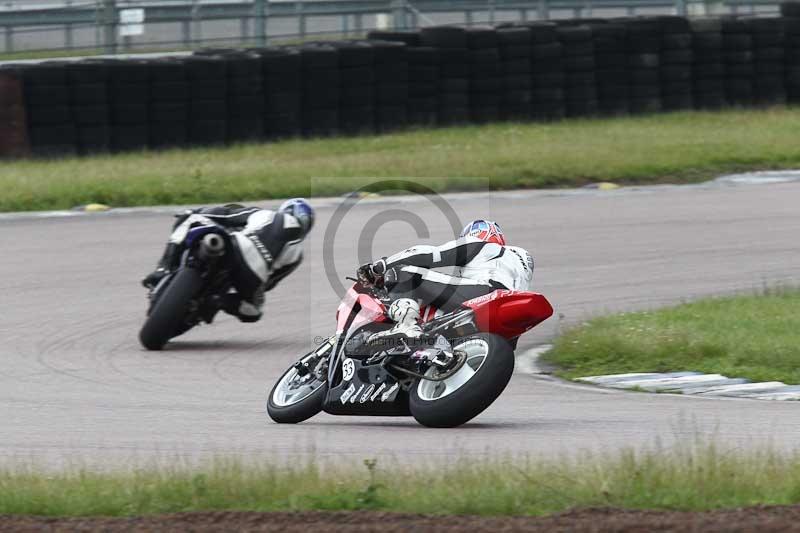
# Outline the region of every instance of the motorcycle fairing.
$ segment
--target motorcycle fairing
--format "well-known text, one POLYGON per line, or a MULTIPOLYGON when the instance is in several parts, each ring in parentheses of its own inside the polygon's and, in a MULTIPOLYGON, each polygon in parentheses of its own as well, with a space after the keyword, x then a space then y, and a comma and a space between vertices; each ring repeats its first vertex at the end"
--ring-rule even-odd
POLYGON ((339 336, 347 330, 354 331, 367 324, 377 322, 382 322, 386 320, 385 307, 380 301, 369 295, 358 292, 356 284, 348 290, 337 310, 337 330, 336 332, 339 336))
POLYGON ((553 314, 553 308, 543 295, 537 293, 499 289, 489 294, 466 301, 461 305, 473 309, 476 324, 480 330, 494 333, 508 339, 516 338, 548 318, 553 314))
POLYGON ((348 365, 353 363, 353 374, 349 380, 344 380, 336 386, 329 389, 323 404, 323 410, 329 414, 338 415, 379 416, 410 416, 407 392, 403 390, 396 378, 390 374, 379 364, 366 365, 359 359, 347 359, 348 365))

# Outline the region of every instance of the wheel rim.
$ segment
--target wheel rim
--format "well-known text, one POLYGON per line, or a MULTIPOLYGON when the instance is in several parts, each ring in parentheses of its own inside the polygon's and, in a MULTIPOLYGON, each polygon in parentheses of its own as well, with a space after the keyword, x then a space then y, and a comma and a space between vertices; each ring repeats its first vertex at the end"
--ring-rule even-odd
MULTIPOLYGON (((420 380, 417 389, 417 394, 420 399, 427 401, 437 400, 446 397, 464 386, 479 370, 483 365, 488 357, 489 351, 488 343, 482 339, 470 339, 452 348, 466 353, 466 360, 460 369, 451 376, 441 381, 420 380)), ((434 377, 437 369, 432 367, 425 373, 425 377, 434 377)))
MULTIPOLYGON (((295 384, 296 380, 302 379, 298 374, 296 369, 292 368, 287 372, 283 376, 274 390, 272 397, 273 404, 279 407, 286 407, 297 404, 307 398, 325 384, 326 382, 313 378, 302 384, 295 384)), ((304 362, 314 356, 301 360, 304 362)))

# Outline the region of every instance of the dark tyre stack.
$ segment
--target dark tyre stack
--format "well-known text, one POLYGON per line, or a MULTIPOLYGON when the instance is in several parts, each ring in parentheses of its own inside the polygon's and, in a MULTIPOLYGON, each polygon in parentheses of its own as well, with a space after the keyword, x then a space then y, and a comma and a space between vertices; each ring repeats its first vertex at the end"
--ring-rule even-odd
POLYGON ((556 27, 553 23, 542 22, 526 25, 531 30, 532 92, 531 117, 535 120, 558 120, 565 117, 565 72, 563 62, 563 46, 559 41, 556 31, 556 27))
POLYGON ((67 77, 70 90, 70 97, 73 117, 76 125, 77 147, 79 154, 91 154, 109 151, 111 134, 108 86, 108 62, 100 60, 87 60, 69 64, 67 68, 67 77))
POLYGON ((264 113, 263 117, 265 136, 270 139, 276 139, 296 137, 301 134, 302 116, 303 74, 300 51, 293 48, 275 48, 260 49, 256 51, 261 59, 264 95, 264 113))
POLYGON ((564 83, 566 116, 571 117, 588 116, 595 115, 598 111, 598 104, 596 86, 594 50, 591 27, 587 25, 569 25, 556 28, 556 32, 563 47, 563 60, 565 79, 564 83))
POLYGON ((784 25, 784 19, 774 17, 770 18, 749 18, 745 20, 749 27, 753 42, 754 66, 754 77, 753 81, 754 97, 754 102, 759 105, 766 105, 785 104, 787 99, 784 79, 785 75, 784 62, 785 58, 784 45, 785 38, 784 25))
POLYGON ((111 127, 111 148, 115 151, 126 151, 143 149, 148 146, 150 114, 149 62, 140 60, 122 60, 108 62, 111 127))
POLYGON ((250 52, 232 53, 225 56, 227 65, 228 101, 227 114, 228 112, 227 137, 229 142, 246 142, 258 140, 263 138, 264 130, 263 121, 264 99, 261 60, 257 54, 250 52))
POLYGON ((406 51, 407 46, 401 42, 379 41, 371 42, 374 52, 375 90, 375 121, 376 129, 380 132, 387 132, 405 128, 408 122, 409 74, 409 62, 406 51))
POLYGON ((529 119, 531 113, 532 67, 532 37, 530 28, 522 26, 499 28, 497 34, 501 59, 502 84, 501 95, 501 118, 506 120, 525 121, 529 119))
POLYGON ((662 110, 661 91, 661 25, 657 19, 651 18, 638 18, 625 20, 627 32, 628 66, 630 81, 630 113, 653 113, 662 110))
POLYGON ((193 56, 186 59, 187 78, 189 82, 189 104, 188 141, 194 145, 209 145, 226 143, 227 131, 228 104, 227 100, 228 86, 227 63, 223 56, 211 56, 193 56))
POLYGON ((301 47, 301 58, 303 70, 303 76, 302 131, 305 136, 314 137, 332 136, 338 133, 339 127, 340 76, 339 71, 337 50, 330 45, 309 43, 301 47))
POLYGON ((693 53, 691 28, 687 19, 683 17, 671 16, 664 16, 659 18, 661 26, 661 44, 660 67, 661 93, 662 107, 665 111, 693 109, 693 53))
POLYGON ((438 50, 432 47, 410 47, 406 50, 409 67, 409 86, 408 119, 410 126, 434 126, 438 124, 438 115, 440 76, 439 54, 438 50))
POLYGON ((725 64, 725 77, 726 97, 728 104, 736 106, 747 106, 752 105, 754 98, 754 66, 753 41, 749 26, 745 20, 732 17, 724 17, 722 21, 723 49, 725 64))
POLYGON ((168 58, 163 58, 151 61, 149 65, 150 77, 150 132, 149 139, 151 147, 156 149, 173 147, 188 144, 189 91, 184 59, 168 58))
POLYGON ((21 72, 15 67, 0 67, 0 157, 15 157, 27 155, 29 148, 29 143, 24 102, 24 87, 21 72))
POLYGON ((25 67, 23 71, 28 128, 32 152, 36 155, 52 156, 77 153, 77 132, 73 117, 70 100, 70 91, 64 62, 45 62, 40 64, 25 67))
POLYGON ((623 115, 629 113, 629 80, 627 67, 626 28, 624 24, 612 22, 605 24, 596 24, 592 26, 595 55, 597 88, 599 111, 605 115, 623 115))
POLYGON ((343 41, 330 44, 338 50, 340 84, 339 103, 339 128, 341 133, 354 135, 375 132, 375 90, 374 49, 367 41, 343 41))
POLYGON ((693 67, 693 95, 694 107, 698 109, 719 109, 725 106, 726 102, 725 85, 725 70, 721 21, 717 18, 699 18, 690 20, 694 60, 693 67))
POLYGON ((500 116, 502 81, 502 69, 497 32, 494 28, 486 26, 466 28, 469 51, 469 86, 470 118, 473 123, 487 123, 497 121, 500 116))
POLYGON ((469 122, 470 112, 469 92, 470 84, 470 56, 467 46, 467 34, 465 29, 461 27, 454 27, 443 26, 437 27, 422 28, 420 36, 422 45, 436 48, 439 56, 440 72, 437 109, 438 115, 438 123, 442 125, 464 124, 469 122))
POLYGON ((792 103, 800 102, 800 2, 786 2, 781 4, 781 13, 783 17, 784 33, 784 50, 785 86, 787 94, 787 100, 792 103))

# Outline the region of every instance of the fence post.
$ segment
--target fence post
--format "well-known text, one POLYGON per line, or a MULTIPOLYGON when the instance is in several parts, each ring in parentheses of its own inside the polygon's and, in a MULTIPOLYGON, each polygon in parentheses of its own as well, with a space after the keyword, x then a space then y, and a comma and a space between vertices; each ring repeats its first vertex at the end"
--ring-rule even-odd
POLYGON ((537 7, 537 17, 541 20, 549 20, 549 12, 548 7, 547 0, 539 0, 537 7))
POLYGON ((295 0, 296 15, 298 18, 298 33, 303 40, 306 35, 306 21, 305 16, 303 12, 304 11, 303 0, 295 0))
POLYGON ((104 29, 104 45, 106 53, 111 54, 115 54, 117 45, 116 32, 117 19, 116 0, 103 0, 102 24, 104 29))
MULTIPOLYGON (((74 44, 73 35, 73 24, 65 24, 65 48, 72 49, 74 44)), ((72 0, 66 0, 66 7, 72 7, 72 0)))
POLYGON ((257 46, 261 47, 266 46, 267 42, 266 35, 266 0, 255 0, 255 37, 257 46))
POLYGON ((675 0, 675 4, 676 14, 679 16, 686 16, 687 14, 687 4, 686 0, 675 0))
POLYGON ((495 4, 494 0, 488 0, 489 16, 489 23, 490 25, 494 25, 495 21, 495 4))
POLYGON ((407 28, 406 17, 406 8, 404 0, 391 0, 392 19, 393 27, 395 30, 407 28))
POLYGON ((7 53, 14 52, 14 37, 13 39, 14 31, 14 26, 7 26, 3 29, 5 29, 5 47, 4 51, 7 53))

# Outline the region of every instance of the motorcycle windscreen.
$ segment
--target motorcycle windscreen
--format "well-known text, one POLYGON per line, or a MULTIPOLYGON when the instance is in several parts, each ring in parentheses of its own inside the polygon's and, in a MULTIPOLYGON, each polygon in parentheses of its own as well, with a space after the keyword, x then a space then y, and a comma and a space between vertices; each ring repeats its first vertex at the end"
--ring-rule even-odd
POLYGON ((348 290, 338 308, 336 316, 337 320, 337 328, 336 333, 340 335, 347 330, 354 330, 367 324, 375 322, 382 322, 386 320, 385 313, 385 307, 381 302, 370 295, 361 293, 357 291, 357 286, 355 285, 348 290))
POLYGON ((508 339, 517 337, 553 315, 553 308, 543 295, 536 293, 499 289, 489 294, 466 301, 463 305, 474 310, 476 324, 480 330, 494 333, 508 339))

